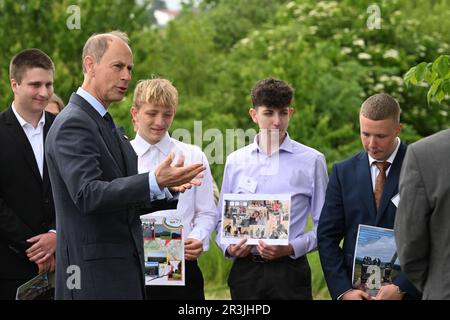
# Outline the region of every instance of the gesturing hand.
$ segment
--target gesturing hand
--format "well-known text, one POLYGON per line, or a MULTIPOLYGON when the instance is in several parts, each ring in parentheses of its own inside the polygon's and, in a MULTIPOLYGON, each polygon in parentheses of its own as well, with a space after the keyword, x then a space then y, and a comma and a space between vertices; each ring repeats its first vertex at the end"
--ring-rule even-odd
POLYGON ((202 172, 207 168, 201 163, 192 164, 184 167, 184 156, 180 155, 177 162, 173 167, 171 164, 175 155, 172 151, 158 166, 155 170, 156 181, 161 189, 167 187, 171 187, 171 189, 177 192, 183 192, 187 189, 190 189, 194 185, 199 185, 201 184, 200 180, 203 176, 202 172))

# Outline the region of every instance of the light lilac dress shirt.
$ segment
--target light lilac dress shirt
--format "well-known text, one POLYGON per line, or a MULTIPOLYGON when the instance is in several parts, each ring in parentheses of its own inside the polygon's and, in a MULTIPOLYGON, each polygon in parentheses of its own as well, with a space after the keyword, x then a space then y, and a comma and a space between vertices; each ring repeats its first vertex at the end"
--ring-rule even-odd
POLYGON ((220 245, 220 232, 222 216, 222 202, 223 194, 228 193, 240 194, 251 193, 248 189, 242 188, 241 180, 251 178, 256 184, 255 194, 291 194, 291 213, 290 220, 289 241, 295 252, 291 257, 296 259, 317 248, 317 242, 316 231, 322 207, 324 203, 328 177, 325 158, 323 154, 314 149, 292 140, 287 135, 280 147, 279 151, 268 157, 257 145, 257 135, 253 143, 234 152, 229 155, 225 166, 222 187, 218 207, 218 218, 216 242, 221 247, 224 254, 228 245, 220 245), (311 231, 305 232, 309 214, 311 214, 314 227, 311 231))

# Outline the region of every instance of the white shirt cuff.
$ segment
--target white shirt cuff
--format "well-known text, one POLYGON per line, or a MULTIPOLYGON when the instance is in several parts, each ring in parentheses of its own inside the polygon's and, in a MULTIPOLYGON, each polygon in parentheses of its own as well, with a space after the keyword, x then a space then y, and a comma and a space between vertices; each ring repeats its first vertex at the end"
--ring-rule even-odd
POLYGON ((157 200, 161 200, 166 198, 166 195, 165 190, 161 190, 156 180, 156 177, 154 171, 150 171, 149 174, 149 179, 150 197, 151 201, 157 200))

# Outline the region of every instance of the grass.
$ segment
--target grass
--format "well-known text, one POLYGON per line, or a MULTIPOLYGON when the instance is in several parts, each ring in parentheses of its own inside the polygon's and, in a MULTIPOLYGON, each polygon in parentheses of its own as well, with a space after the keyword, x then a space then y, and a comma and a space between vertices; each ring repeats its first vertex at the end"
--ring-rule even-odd
POLYGON ((231 260, 225 258, 220 250, 215 243, 215 236, 214 234, 210 244, 210 249, 201 256, 199 260, 199 265, 204 277, 205 283, 205 295, 207 300, 229 300, 230 296, 227 283, 228 274, 232 264, 231 260))

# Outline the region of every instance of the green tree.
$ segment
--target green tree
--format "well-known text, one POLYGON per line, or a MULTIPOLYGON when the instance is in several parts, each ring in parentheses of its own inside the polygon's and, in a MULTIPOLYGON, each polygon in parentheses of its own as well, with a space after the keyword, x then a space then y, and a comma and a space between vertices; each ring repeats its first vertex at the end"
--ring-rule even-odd
POLYGON ((411 84, 417 86, 422 86, 424 83, 431 87, 429 88, 427 95, 428 104, 434 97, 441 104, 444 98, 450 94, 450 55, 441 55, 433 62, 427 63, 423 62, 413 67, 405 74, 404 78, 407 85, 411 84))
POLYGON ((52 58, 56 66, 55 81, 55 90, 66 102, 71 94, 82 82, 83 78, 81 64, 81 57, 83 45, 91 34, 115 30, 124 30, 132 37, 137 32, 143 29, 148 24, 138 17, 145 14, 141 5, 137 5, 134 1, 121 0, 107 1, 95 1, 80 0, 76 2, 80 15, 80 26, 72 29, 69 22, 75 13, 71 9, 74 1, 66 0, 59 1, 41 0, 1 0, 0 5, 0 80, 2 84, 0 88, 0 110, 4 109, 12 101, 12 93, 8 85, 9 81, 8 68, 9 62, 14 55, 26 48, 36 47, 41 49, 52 58))
MULTIPOLYGON (((92 33, 119 29, 129 33, 135 64, 130 91, 124 101, 113 105, 111 111, 117 122, 125 127, 129 136, 134 136, 129 114, 133 87, 138 79, 160 76, 170 79, 179 90, 180 102, 172 129, 185 128, 193 133, 194 121, 202 121, 202 130, 216 129, 225 134, 227 129, 257 129, 246 113, 251 104, 250 89, 258 79, 274 76, 290 82, 296 90, 293 105, 296 110, 290 125, 290 135, 295 139, 324 153, 329 167, 360 149, 358 111, 363 100, 374 93, 385 92, 398 99, 402 108, 403 140, 411 142, 449 126, 448 99, 448 67, 450 15, 450 0, 381 0, 376 2, 380 10, 381 28, 369 29, 367 23, 372 17, 368 9, 373 0, 318 1, 314 0, 270 1, 266 0, 205 0, 197 7, 191 3, 183 6, 181 14, 164 28, 156 28, 150 20, 147 1, 142 5, 127 0, 97 1, 77 0, 81 15, 81 29, 68 30, 66 21, 72 14, 66 10, 74 3, 68 0, 56 1, 42 0, 0 0, 0 109, 6 108, 12 97, 8 82, 8 65, 12 56, 24 48, 39 47, 52 57, 56 65, 55 89, 66 101, 82 82, 81 61, 82 45, 92 33), (405 90, 405 83, 418 85, 417 90, 405 90), (429 104, 425 99, 431 89, 429 104), (409 72, 411 66, 418 66, 409 72)), ((226 288, 226 278, 230 265, 213 244, 210 250, 200 261, 209 290, 215 294, 226 288)), ((328 298, 317 253, 309 255, 312 266, 315 297, 328 298)), ((214 162, 210 167, 220 187, 224 164, 214 162)), ((203 148, 212 141, 200 141, 203 148)), ((228 152, 224 145, 222 153, 228 152)))

